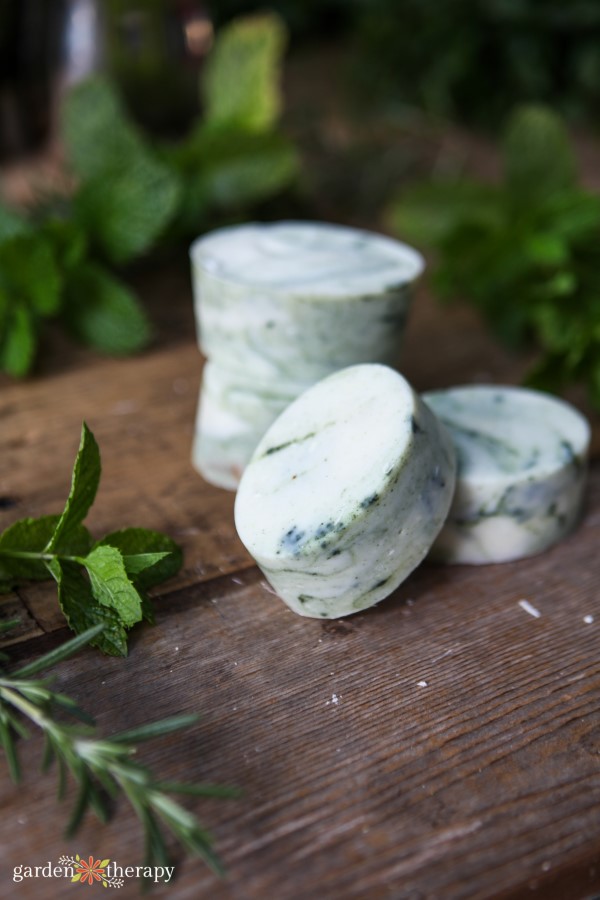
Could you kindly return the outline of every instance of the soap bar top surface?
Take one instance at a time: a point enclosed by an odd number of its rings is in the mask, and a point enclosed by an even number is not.
[[[334,618],[372,606],[392,592],[424,558],[445,520],[454,491],[455,457],[448,435],[401,375],[386,366],[366,363],[339,371],[310,388],[289,406],[264,435],[242,477],[235,504],[235,519],[239,536],[284,601],[300,615]]]
[[[348,376],[349,369],[322,382],[318,392],[308,392],[276,422],[256,448],[242,494],[238,496],[237,521],[242,538],[256,529],[254,512],[242,502],[250,493],[260,504],[260,547],[262,553],[277,555],[295,554],[298,547],[313,541],[317,550],[323,538],[318,532],[320,523],[333,523],[332,530],[358,516],[373,502],[382,486],[382,474],[395,467],[398,459],[409,445],[414,404],[408,384],[388,369],[372,365],[367,380]],[[345,381],[349,390],[342,405],[340,394]],[[389,382],[393,382],[394,390],[389,392]],[[250,512],[250,521],[246,521],[245,512]]]
[[[566,462],[586,454],[590,439],[590,428],[585,418],[566,402],[540,392],[521,388],[486,386],[465,386],[437,392],[425,393],[423,398],[449,430],[457,451],[460,478],[485,483],[503,481],[510,483],[516,478],[552,474]]]
[[[342,226],[321,223],[284,221],[270,224],[253,223],[220,229],[198,239],[191,247],[192,262],[213,276],[227,282],[258,287],[292,296],[342,297],[377,294],[412,282],[422,273],[424,262],[420,254],[408,246],[379,234]]]

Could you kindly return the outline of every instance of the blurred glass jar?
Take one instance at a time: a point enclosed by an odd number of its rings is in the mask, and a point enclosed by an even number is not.
[[[56,118],[57,96],[65,86],[80,80],[95,71],[104,70],[116,81],[131,112],[143,125],[157,132],[175,134],[183,132],[199,108],[198,76],[213,39],[213,26],[205,3],[200,0],[0,0],[0,157],[12,156],[40,145],[52,130]]]

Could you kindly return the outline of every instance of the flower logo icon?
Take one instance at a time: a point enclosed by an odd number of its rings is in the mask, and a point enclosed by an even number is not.
[[[81,860],[78,856],[78,866],[75,871],[75,873],[71,880],[73,882],[79,881],[83,884],[87,882],[91,885],[94,880],[101,882],[105,881],[105,870],[110,861],[109,859],[102,860],[94,860],[94,856],[89,856],[88,861]]]
[[[75,856],[65,855],[58,860],[59,864],[70,869],[70,879],[72,883],[87,884],[91,885],[99,881],[103,887],[119,888],[123,886],[124,880],[115,873],[111,873],[109,868],[110,859],[97,860],[91,855],[87,861],[81,858],[79,854],[75,854]],[[117,864],[113,863],[113,868]]]

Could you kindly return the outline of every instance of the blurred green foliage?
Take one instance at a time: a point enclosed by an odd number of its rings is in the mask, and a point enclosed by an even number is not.
[[[129,354],[145,347],[153,332],[144,309],[130,288],[113,274],[113,269],[149,252],[159,239],[190,237],[217,223],[223,214],[235,215],[288,186],[298,171],[295,150],[277,128],[281,105],[279,86],[281,60],[286,45],[286,29],[275,15],[262,15],[231,23],[220,34],[207,64],[204,88],[205,113],[185,140],[176,146],[155,147],[132,121],[110,83],[98,76],[77,85],[66,98],[62,112],[62,131],[70,163],[79,183],[71,198],[44,198],[28,217],[0,205],[0,369],[18,378],[31,371],[44,320],[58,318],[76,338],[106,353]]]
[[[291,29],[295,41],[343,39],[349,46],[350,81],[357,94],[369,103],[421,109],[438,116],[497,130],[517,102],[543,102],[551,104],[570,119],[594,123],[600,111],[600,3],[596,0],[467,0],[272,0],[269,7],[277,10]],[[255,0],[221,0],[213,6],[217,21],[263,6]]]
[[[540,106],[527,106],[515,111],[508,125],[504,143],[504,180],[498,188],[465,180],[416,184],[395,201],[390,212],[391,224],[401,236],[437,251],[437,267],[432,282],[442,296],[463,296],[481,311],[494,331],[512,347],[533,342],[539,352],[536,363],[527,380],[530,385],[556,392],[576,381],[586,384],[593,405],[600,409],[600,268],[597,261],[600,242],[600,198],[578,187],[574,157],[562,122],[552,111]]]
[[[364,89],[370,98],[388,99],[422,108],[435,114],[497,129],[515,103],[535,101],[549,102],[569,117],[595,119],[600,108],[600,4],[595,0],[547,0],[543,3],[538,0],[354,0],[357,8],[355,26],[358,55],[353,58]]]

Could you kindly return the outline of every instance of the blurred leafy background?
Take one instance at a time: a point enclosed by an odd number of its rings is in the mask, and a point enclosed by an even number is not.
[[[45,321],[56,318],[75,336],[104,352],[127,353],[142,349],[152,337],[152,324],[128,281],[132,261],[189,244],[190,237],[221,224],[255,218],[321,218],[390,231],[426,250],[433,266],[428,286],[443,301],[457,297],[475,307],[499,341],[531,353],[528,382],[553,391],[584,384],[594,405],[600,409],[600,281],[596,251],[600,230],[595,132],[600,103],[600,5],[594,0],[574,0],[569,4],[528,0],[274,0],[266,8],[253,0],[181,3],[165,0],[61,0],[23,0],[20,10],[37,10],[46,35],[43,54],[33,39],[9,42],[7,35],[26,26],[16,21],[15,4],[0,0],[0,93],[18,95],[22,106],[48,108],[43,90],[56,42],[49,9],[103,10],[102,51],[85,72],[78,70],[54,120],[69,177],[36,187],[24,210],[5,203],[0,213],[0,366],[15,377],[31,372]],[[40,113],[28,140],[37,139],[47,117]],[[29,67],[14,56],[20,46],[25,60],[38,60]]]

